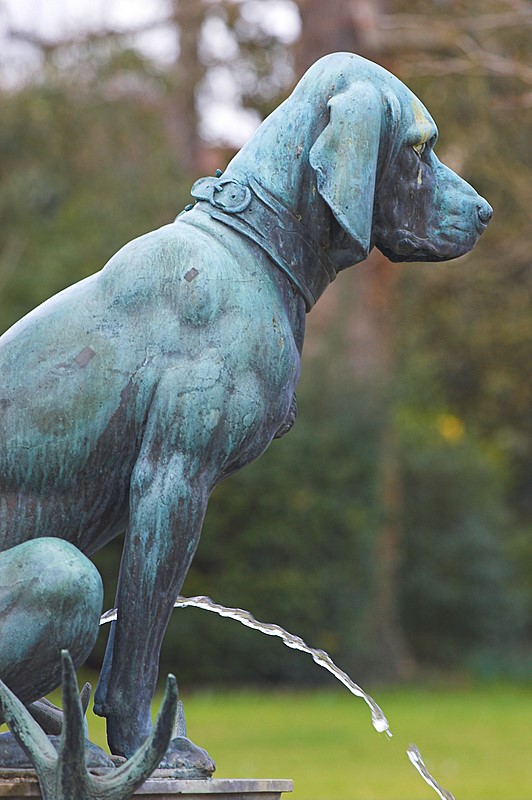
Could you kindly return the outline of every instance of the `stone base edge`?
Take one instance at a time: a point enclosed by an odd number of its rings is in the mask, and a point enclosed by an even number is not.
[[[145,800],[175,800],[180,794],[184,800],[280,800],[280,794],[294,790],[292,780],[276,779],[224,779],[182,780],[161,776],[147,780],[135,793],[132,797],[141,797]],[[41,794],[36,776],[33,770],[12,770],[2,769],[0,776],[0,798],[8,797],[12,800],[21,800],[25,798],[40,798]]]

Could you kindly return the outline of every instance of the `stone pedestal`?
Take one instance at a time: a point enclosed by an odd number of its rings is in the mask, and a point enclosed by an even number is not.
[[[133,796],[148,800],[176,800],[180,795],[182,800],[280,800],[281,793],[293,791],[293,783],[289,780],[263,779],[227,779],[181,780],[174,779],[165,774],[167,770],[157,770]],[[13,800],[23,800],[23,798],[41,798],[39,786],[34,770],[26,769],[12,770],[2,769],[0,776],[0,798],[9,798]]]

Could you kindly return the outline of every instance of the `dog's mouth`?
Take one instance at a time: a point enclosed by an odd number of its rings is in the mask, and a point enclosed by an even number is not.
[[[431,262],[451,260],[463,255],[471,250],[478,237],[472,236],[468,237],[469,241],[462,243],[450,241],[435,243],[429,239],[417,237],[411,232],[404,229],[397,231],[395,241],[389,246],[377,240],[375,245],[391,262],[413,262],[418,261]]]

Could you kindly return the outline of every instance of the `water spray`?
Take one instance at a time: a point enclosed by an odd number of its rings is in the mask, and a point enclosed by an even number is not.
[[[174,604],[174,608],[195,607],[212,612],[220,616],[238,621],[243,625],[267,635],[280,638],[287,647],[309,654],[315,663],[327,670],[335,677],[354,695],[363,699],[369,707],[373,726],[378,733],[385,732],[388,737],[393,737],[386,716],[375,700],[350,678],[348,674],[339,668],[325,650],[309,647],[302,638],[290,633],[277,624],[258,621],[251,613],[243,609],[223,606],[206,596],[183,597],[179,595]],[[435,791],[442,800],[455,800],[452,794],[441,787],[429,772],[418,748],[414,745],[409,745],[406,752],[410,761],[420,775]],[[101,616],[100,625],[117,620],[117,609],[111,609]]]

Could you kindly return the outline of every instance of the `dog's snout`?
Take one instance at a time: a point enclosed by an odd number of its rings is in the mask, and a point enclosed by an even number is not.
[[[483,226],[487,226],[493,214],[493,209],[487,201],[483,200],[478,204],[477,208],[479,220]]]

